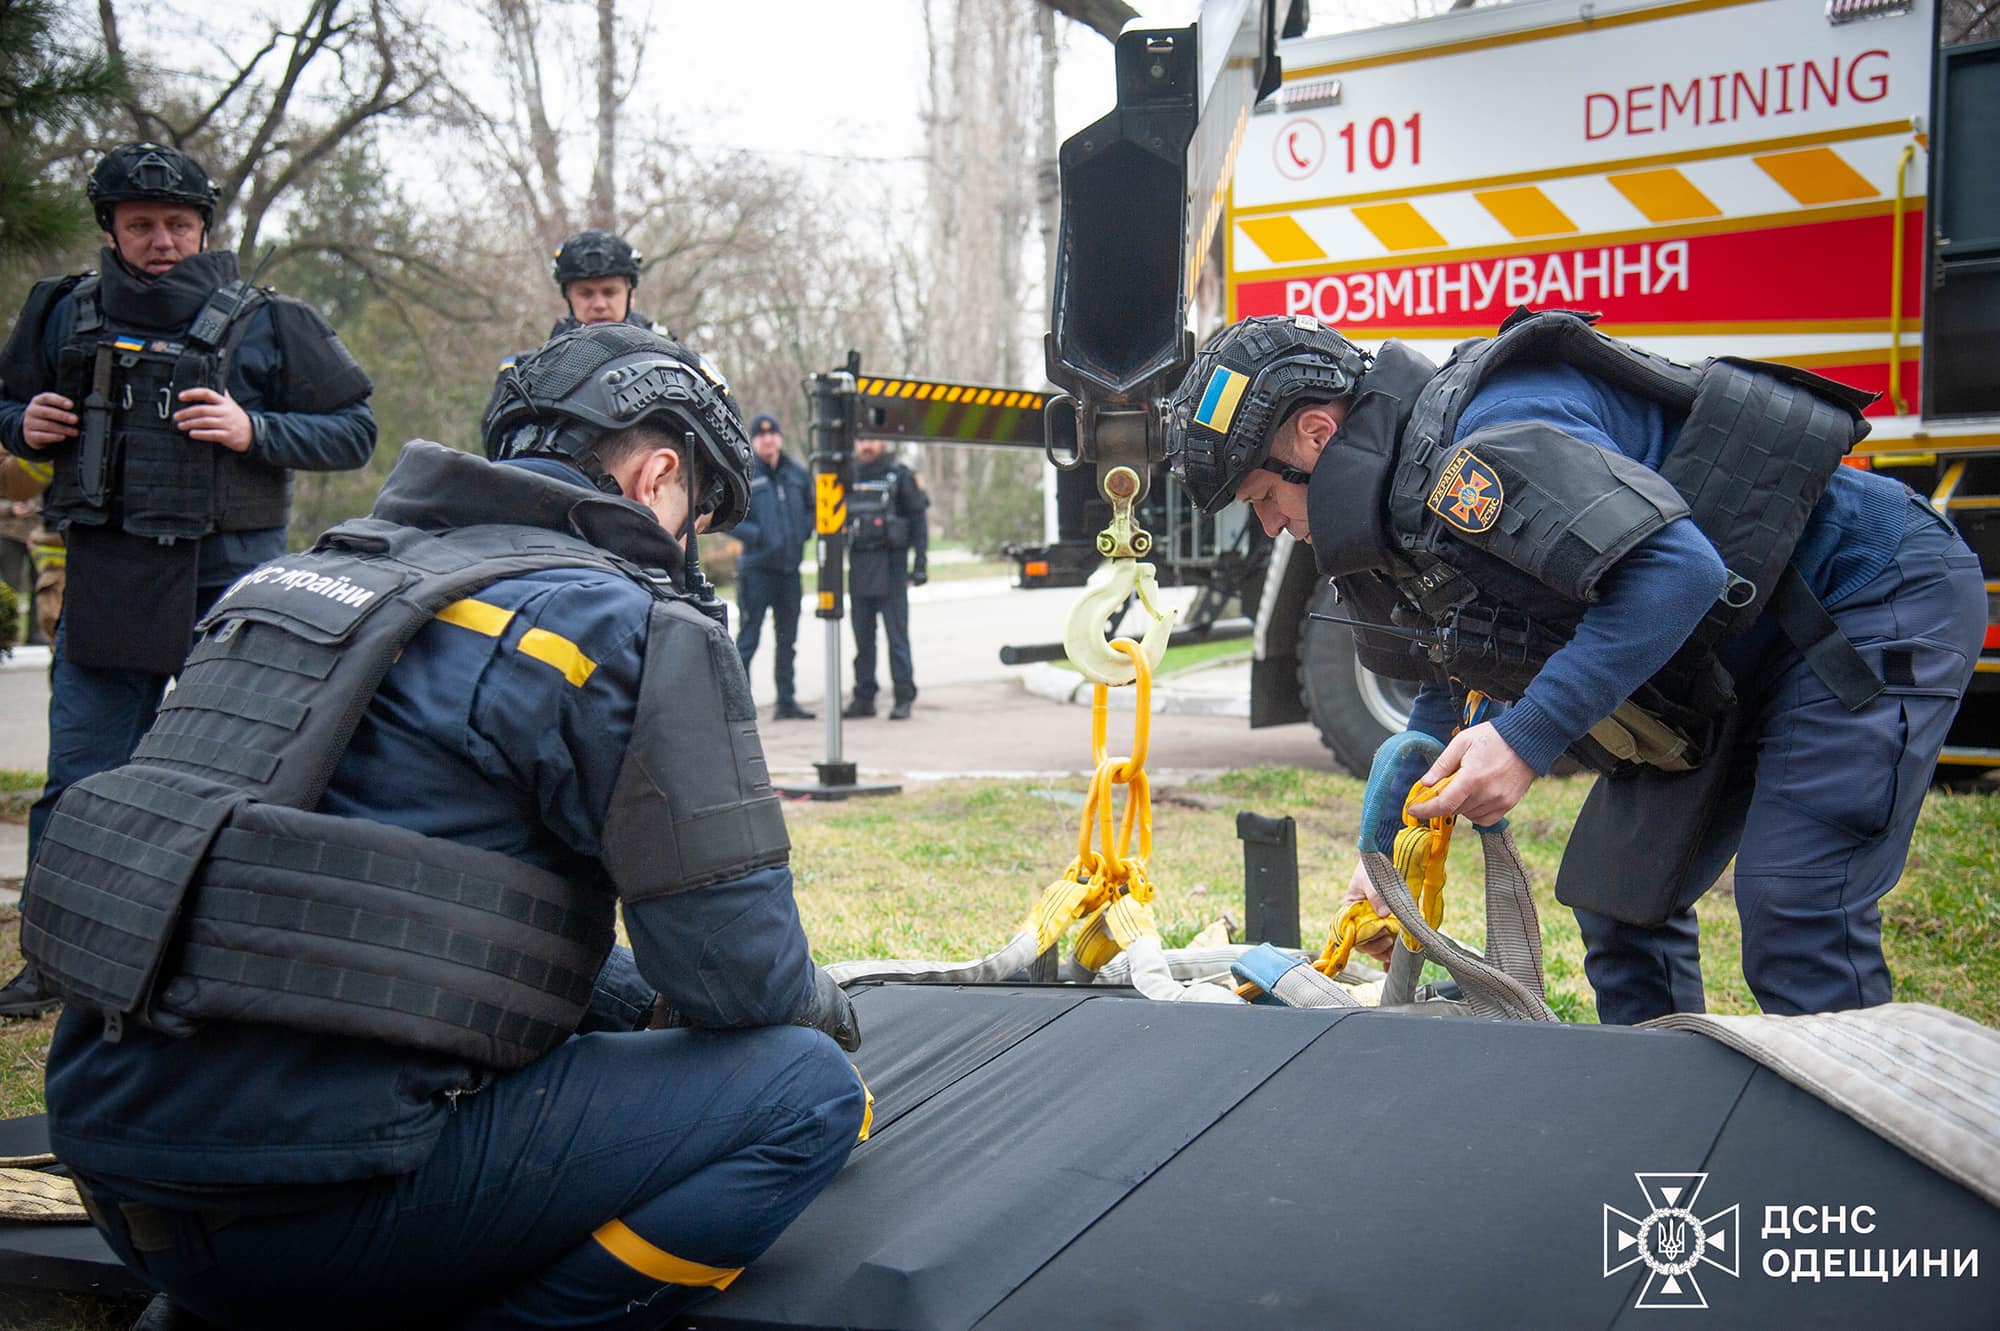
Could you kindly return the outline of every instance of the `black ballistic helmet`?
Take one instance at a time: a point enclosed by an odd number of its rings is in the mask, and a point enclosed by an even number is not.
[[[569,461],[606,489],[615,489],[605,478],[593,447],[605,433],[644,423],[664,431],[679,445],[691,434],[696,456],[683,461],[695,466],[702,487],[690,516],[713,513],[712,530],[728,530],[745,517],[753,455],[728,387],[698,353],[646,329],[623,322],[584,326],[558,336],[506,369],[482,423],[483,447],[489,460],[542,455]]]
[[[623,238],[606,231],[593,229],[580,232],[566,239],[555,253],[551,273],[559,290],[565,290],[570,283],[581,280],[617,276],[625,276],[636,288],[641,258]]]
[[[187,206],[197,210],[205,227],[210,227],[218,191],[201,164],[176,148],[149,142],[124,143],[106,153],[94,167],[86,187],[100,229],[111,232],[115,203],[131,201],[153,201]]]
[[[1300,406],[1334,401],[1354,395],[1373,361],[1344,337],[1309,316],[1255,316],[1225,328],[1208,340],[1167,403],[1165,458],[1193,501],[1211,515],[1231,502],[1242,479],[1269,456],[1272,434]]]

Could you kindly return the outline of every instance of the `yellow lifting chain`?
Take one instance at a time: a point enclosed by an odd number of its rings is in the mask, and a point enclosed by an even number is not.
[[[1405,826],[1396,834],[1391,861],[1417,898],[1424,919],[1433,929],[1440,927],[1444,916],[1443,888],[1454,815],[1419,821],[1410,811],[1412,806],[1435,797],[1451,783],[1449,775],[1434,786],[1414,782],[1401,812]],[[1320,957],[1312,964],[1331,979],[1345,967],[1355,946],[1389,933],[1413,952],[1422,948],[1410,940],[1396,918],[1379,916],[1367,898],[1350,903],[1337,920]]]
[[[1135,722],[1130,756],[1107,755],[1108,685],[1095,684],[1092,712],[1092,749],[1095,768],[1081,816],[1076,854],[1062,875],[1044,890],[1026,922],[1036,932],[1038,956],[1047,954],[1076,921],[1084,921],[1072,947],[1078,964],[1097,971],[1138,937],[1158,933],[1150,910],[1154,889],[1145,869],[1152,850],[1150,791],[1144,768],[1149,743],[1151,666],[1144,650],[1129,639],[1119,638],[1108,645],[1130,659],[1135,675]],[[1125,806],[1114,833],[1115,786],[1126,787]],[[1131,852],[1135,830],[1138,838],[1137,854]]]
[[[1450,785],[1451,774],[1433,786],[1415,781],[1401,808],[1404,827],[1395,835],[1391,861],[1416,898],[1424,920],[1434,929],[1440,928],[1444,914],[1443,889],[1454,815],[1418,820],[1410,809],[1438,795]],[[1338,917],[1319,958],[1312,964],[1331,979],[1345,967],[1356,945],[1390,933],[1412,952],[1421,952],[1421,945],[1410,941],[1398,920],[1379,916],[1366,898],[1349,904]],[[1454,734],[1483,717],[1487,699],[1480,691],[1470,690]]]

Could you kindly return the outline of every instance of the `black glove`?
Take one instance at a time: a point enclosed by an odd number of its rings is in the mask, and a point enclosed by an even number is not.
[[[861,1036],[858,1018],[845,992],[824,968],[815,967],[813,997],[806,1011],[794,1024],[818,1029],[830,1036],[845,1050],[852,1052],[860,1048]]]
[[[927,571],[922,568],[918,568],[910,574],[908,581],[910,586],[924,586],[928,579]]]

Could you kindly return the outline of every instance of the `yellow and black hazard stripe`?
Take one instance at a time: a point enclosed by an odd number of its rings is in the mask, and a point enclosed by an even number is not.
[[[1043,444],[1042,410],[1047,396],[1031,390],[910,379],[864,376],[857,379],[859,435],[916,441],[1041,448]]]

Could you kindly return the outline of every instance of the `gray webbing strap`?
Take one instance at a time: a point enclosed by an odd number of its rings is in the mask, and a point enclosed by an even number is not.
[[[1692,1031],[1725,1043],[1851,1117],[1941,1173],[2000,1207],[2000,1033],[1949,1011],[1925,1004],[1892,1003],[1860,1010],[1805,1016],[1675,1014],[1644,1023],[1648,1027]]]
[[[1479,1016],[1556,1022],[1557,1018],[1540,994],[1520,980],[1428,925],[1411,893],[1387,854],[1368,850],[1360,856],[1371,882],[1408,934],[1422,944],[1424,956],[1444,966],[1459,986],[1466,1002]]]
[[[883,959],[854,961],[830,965],[825,968],[835,981],[844,986],[864,980],[896,980],[945,984],[999,981],[1025,971],[1036,956],[1037,936],[1033,928],[1018,931],[1000,951],[970,962]]]
[[[1486,896],[1486,924],[1485,957],[1545,1002],[1544,960],[1538,917],[1526,869],[1509,828],[1503,822],[1496,830],[1481,830]]]

